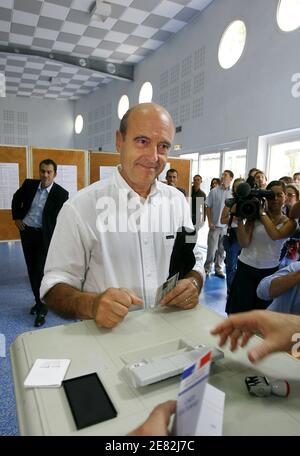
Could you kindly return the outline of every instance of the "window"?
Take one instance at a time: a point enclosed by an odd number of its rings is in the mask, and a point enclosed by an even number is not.
[[[212,178],[216,177],[219,178],[221,173],[220,165],[221,161],[221,153],[210,153],[208,154],[203,154],[199,155],[199,173],[202,177],[203,181],[202,187],[204,192],[208,194],[210,190],[210,185]]]
[[[118,116],[120,120],[122,119],[124,115],[127,111],[129,108],[129,99],[127,95],[123,95],[120,99],[118,105]]]
[[[241,149],[239,150],[225,151],[224,153],[224,157],[223,170],[227,169],[231,170],[234,174],[234,178],[245,177],[246,158],[247,150],[245,149]]]
[[[278,4],[277,15],[277,21],[278,25],[282,31],[289,32],[297,29],[300,25],[300,0],[280,0]]]
[[[144,103],[151,102],[152,100],[153,92],[153,88],[151,83],[149,82],[145,82],[141,88],[139,96],[139,103]]]
[[[231,170],[234,174],[234,178],[243,177],[244,179],[246,166],[247,150],[246,148],[241,147],[244,142],[240,142],[241,146],[235,150],[234,145],[233,145],[225,150],[220,146],[214,147],[215,152],[203,153],[180,154],[180,158],[184,158],[192,160],[191,180],[195,174],[200,174],[203,180],[202,185],[202,190],[209,194],[211,180],[215,177],[219,178],[224,170],[227,169]]]
[[[207,194],[209,193],[211,180],[216,177],[219,178],[225,169],[229,169],[234,173],[234,177],[244,177],[245,174],[247,150],[245,141],[240,141],[237,143],[226,144],[226,150],[224,150],[225,145],[220,145],[209,148],[209,153],[199,153],[181,154],[180,157],[192,160],[191,180],[195,174],[200,174],[202,177],[202,182],[201,189]],[[205,224],[198,233],[198,244],[205,248],[207,247],[208,224]]]
[[[246,40],[246,27],[244,22],[240,20],[236,20],[230,24],[224,32],[220,42],[218,56],[219,61],[221,68],[228,69],[232,67],[237,63],[241,56],[243,52],[245,46]]]
[[[294,173],[299,172],[300,168],[300,140],[297,141],[289,142],[273,145],[270,147],[269,160],[269,169],[268,171],[269,181],[276,180],[285,175],[292,177]]]
[[[75,133],[78,134],[80,134],[82,132],[83,126],[83,118],[81,114],[78,114],[75,119],[75,123],[74,125],[75,129]]]

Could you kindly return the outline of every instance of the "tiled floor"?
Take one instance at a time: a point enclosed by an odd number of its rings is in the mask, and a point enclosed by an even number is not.
[[[26,267],[20,242],[6,242],[0,244],[0,334],[4,334],[6,357],[1,357],[1,346],[0,350],[0,435],[18,435],[18,427],[16,415],[15,402],[9,355],[9,346],[18,335],[24,332],[34,330],[33,323],[34,317],[29,315],[29,309],[34,303],[27,275]],[[224,315],[226,292],[226,281],[212,275],[206,280],[202,296],[202,300],[203,304]],[[66,321],[49,311],[46,321],[46,327],[58,325],[67,323]]]

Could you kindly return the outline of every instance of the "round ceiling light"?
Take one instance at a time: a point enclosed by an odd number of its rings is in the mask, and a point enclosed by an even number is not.
[[[116,72],[116,65],[112,63],[107,63],[106,67],[108,72],[111,74],[115,74]]]
[[[123,95],[120,99],[118,105],[118,116],[120,120],[123,118],[124,114],[128,111],[129,107],[129,99],[127,95]]]
[[[78,62],[80,66],[85,67],[87,66],[87,62],[86,59],[82,58],[80,58]]]
[[[225,69],[228,69],[232,67],[237,63],[241,56],[243,52],[246,42],[246,28],[245,23],[241,20],[235,20],[227,27],[220,41],[218,56],[220,66]]]
[[[296,30],[300,25],[300,0],[280,0],[278,4],[277,13],[277,21],[278,25],[282,31],[289,32]]]
[[[83,126],[83,116],[80,114],[78,114],[75,119],[75,123],[74,128],[75,126],[75,132],[76,134],[80,134],[82,132]]]
[[[151,82],[145,82],[142,86],[140,91],[139,98],[139,103],[147,103],[152,101],[153,92],[153,88]]]

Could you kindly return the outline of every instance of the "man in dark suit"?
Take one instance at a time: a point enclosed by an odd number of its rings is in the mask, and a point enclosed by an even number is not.
[[[186,193],[184,189],[180,187],[177,187],[178,176],[178,172],[176,169],[172,168],[167,171],[166,176],[167,184],[172,186],[176,188],[184,194],[185,197],[186,195]]]
[[[46,306],[41,301],[39,295],[40,286],[43,275],[44,266],[50,242],[56,223],[57,216],[64,203],[68,198],[68,192],[59,185],[54,182],[57,170],[57,165],[52,159],[46,159],[41,162],[39,166],[40,180],[36,179],[26,179],[22,185],[13,196],[12,205],[12,215],[16,225],[20,231],[21,240],[31,286],[35,299],[36,304],[31,309],[29,314],[36,315],[34,326],[40,327],[45,323],[45,316],[47,312]]]

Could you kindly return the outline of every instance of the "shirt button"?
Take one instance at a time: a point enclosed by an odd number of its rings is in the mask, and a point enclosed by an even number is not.
[[[151,276],[151,272],[148,272],[147,275],[147,277],[150,277]]]
[[[148,245],[148,240],[146,238],[144,241],[145,246],[146,245]]]

